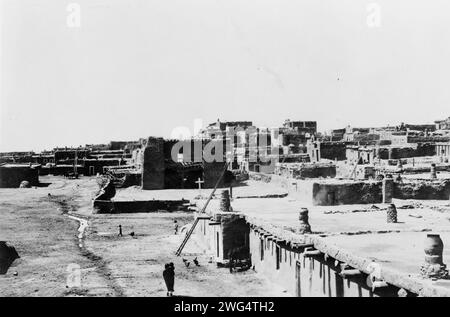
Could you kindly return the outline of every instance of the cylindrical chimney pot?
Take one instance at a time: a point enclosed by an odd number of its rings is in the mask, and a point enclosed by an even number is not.
[[[432,163],[434,164],[431,164],[431,176],[430,174],[431,179],[437,179],[436,164]]]
[[[397,213],[396,206],[393,204],[389,204],[387,210],[387,222],[390,223],[397,223]]]
[[[221,192],[220,205],[220,210],[223,211],[230,211],[230,199],[229,192],[228,190],[224,190]]]

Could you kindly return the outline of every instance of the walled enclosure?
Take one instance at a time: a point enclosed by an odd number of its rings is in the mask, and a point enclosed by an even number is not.
[[[120,213],[137,213],[160,212],[187,211],[189,206],[189,200],[160,200],[138,201],[122,201],[100,200],[95,200],[93,204],[95,211],[100,214],[111,213],[109,214]]]
[[[40,165],[36,166],[37,165],[31,166],[28,164],[23,165],[17,164],[6,164],[0,166],[0,188],[18,188],[22,181],[28,181],[31,186],[39,186],[39,169]]]
[[[409,199],[432,200],[448,200],[450,197],[450,180],[439,180],[435,181],[427,180],[404,180],[401,182],[394,182],[394,197],[400,199]]]
[[[296,163],[283,163],[276,167],[281,176],[282,175],[286,176],[290,176],[296,179],[309,178],[325,178],[329,177],[332,178],[336,177],[336,166],[333,164],[326,164],[304,163],[300,164]]]
[[[347,183],[334,184],[320,183],[313,183],[313,205],[330,206],[334,205],[357,204],[381,203],[382,199],[382,187],[380,182],[351,182]]]
[[[306,205],[325,206],[351,204],[362,204],[389,203],[393,198],[400,199],[444,200],[448,200],[450,195],[450,180],[410,180],[404,179],[399,182],[389,179],[390,185],[383,187],[383,181],[356,181],[328,180],[297,180],[293,178],[289,178],[276,175],[270,175],[252,172],[249,175],[251,179],[258,181],[277,184],[277,185],[287,189],[289,193],[289,197],[299,200]],[[387,198],[383,201],[383,195]]]

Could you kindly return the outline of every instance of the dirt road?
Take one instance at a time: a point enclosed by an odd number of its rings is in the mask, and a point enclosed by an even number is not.
[[[190,241],[182,257],[177,257],[173,254],[180,242],[181,237],[173,234],[173,220],[177,220],[180,226],[193,220],[192,213],[159,213],[115,215],[104,215],[92,214],[91,199],[97,189],[96,178],[82,178],[78,180],[68,180],[61,177],[41,177],[41,182],[50,183],[47,187],[41,187],[29,189],[0,189],[0,240],[6,241],[16,248],[21,258],[15,261],[6,275],[0,275],[0,296],[166,296],[166,289],[161,275],[165,263],[174,262],[176,272],[175,295],[188,296],[287,296],[285,292],[253,271],[231,274],[225,269],[219,269],[204,255],[196,253],[197,247]],[[82,219],[87,221],[87,226],[78,231]],[[118,236],[119,223],[123,229],[123,237]],[[201,266],[196,266],[192,261],[196,256]],[[188,267],[182,262],[183,257],[191,263]]]

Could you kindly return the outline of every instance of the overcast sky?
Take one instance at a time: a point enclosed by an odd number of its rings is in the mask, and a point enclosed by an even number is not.
[[[251,120],[259,126],[277,126],[288,118],[295,120],[318,120],[319,130],[344,127],[349,124],[355,126],[376,126],[401,123],[427,123],[450,116],[450,0],[392,0],[374,1],[352,0],[82,0],[76,1],[48,0],[1,0],[1,106],[0,151],[49,149],[56,146],[106,142],[110,140],[131,140],[151,135],[169,137],[173,129],[179,126],[193,127],[193,119],[200,118],[206,124],[216,120]],[[68,6],[72,1],[80,6],[80,27],[76,27],[76,11],[68,12]]]

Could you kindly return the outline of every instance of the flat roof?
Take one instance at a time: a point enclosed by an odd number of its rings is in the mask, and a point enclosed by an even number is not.
[[[297,237],[304,237],[318,243],[317,248],[324,252],[329,251],[331,256],[333,250],[344,257],[349,255],[348,259],[368,261],[363,263],[369,263],[373,261],[381,265],[383,271],[387,274],[394,274],[395,278],[388,281],[408,284],[414,281],[414,290],[419,290],[425,286],[436,294],[450,294],[450,280],[441,280],[421,279],[420,274],[420,268],[424,261],[424,242],[428,233],[439,233],[444,243],[444,263],[449,264],[450,254],[450,205],[450,201],[420,200],[403,200],[393,199],[397,208],[398,218],[398,223],[387,223],[386,216],[387,204],[381,204],[326,206],[310,206],[289,197],[274,199],[234,199],[231,203],[234,212],[243,213],[249,222],[259,225],[267,224],[267,230],[274,234],[278,234],[277,230],[281,230]],[[299,212],[301,207],[307,207],[309,211],[309,222],[314,233],[306,236],[295,234],[299,224]],[[219,211],[219,200],[213,200],[206,211],[213,213]]]
[[[33,163],[31,165],[28,163],[3,163],[5,164],[0,164],[0,167],[5,168],[35,168],[41,166],[41,164],[37,164]]]

